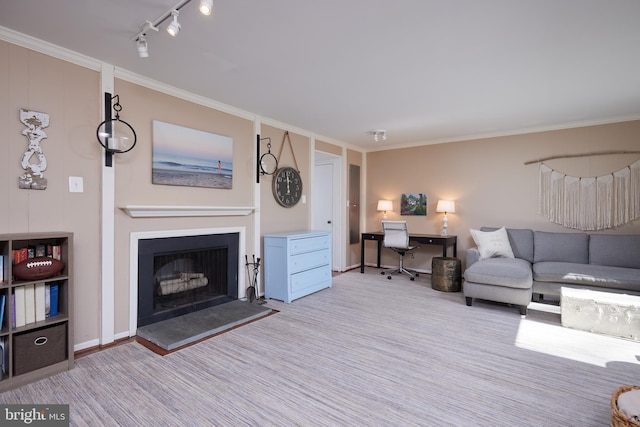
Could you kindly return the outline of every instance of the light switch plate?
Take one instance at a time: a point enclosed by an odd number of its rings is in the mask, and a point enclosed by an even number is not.
[[[69,192],[76,193],[82,193],[83,191],[83,178],[81,177],[74,177],[70,176],[69,179]]]

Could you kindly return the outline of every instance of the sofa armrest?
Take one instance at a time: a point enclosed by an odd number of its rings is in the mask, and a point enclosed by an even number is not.
[[[475,247],[467,249],[466,254],[466,268],[468,269],[471,265],[480,260],[480,255],[479,250]]]

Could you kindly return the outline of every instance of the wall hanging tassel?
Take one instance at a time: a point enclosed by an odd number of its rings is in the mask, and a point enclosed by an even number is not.
[[[596,178],[596,198],[594,201],[594,207],[596,210],[596,221],[593,227],[588,230],[600,230],[610,228],[613,226],[612,218],[613,200],[613,174],[607,174],[609,175],[601,176]]]
[[[640,217],[640,160],[639,160],[630,165],[630,179],[629,194],[630,216],[632,220]]]
[[[580,179],[576,177],[566,176],[564,180],[565,185],[564,192],[564,220],[563,225],[568,228],[575,228],[578,226],[580,219]]]

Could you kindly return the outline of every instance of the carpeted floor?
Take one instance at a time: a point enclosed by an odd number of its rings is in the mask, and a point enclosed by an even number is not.
[[[162,357],[133,342],[78,358],[75,369],[0,395],[0,403],[69,403],[73,426],[464,426],[609,426],[611,393],[620,385],[640,382],[640,343],[560,327],[560,315],[532,309],[524,320],[515,307],[479,302],[468,308],[461,293],[445,293],[432,290],[426,274],[413,282],[403,278],[385,279],[375,268],[367,268],[365,275],[354,271],[335,276],[333,287],[287,304],[270,299],[266,305],[280,312]]]

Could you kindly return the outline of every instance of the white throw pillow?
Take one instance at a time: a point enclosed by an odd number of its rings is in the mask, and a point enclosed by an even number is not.
[[[511,258],[515,258],[511,247],[506,229],[504,227],[492,232],[485,232],[473,229],[471,229],[471,234],[473,239],[476,244],[480,254],[480,259],[494,258],[496,257]]]

